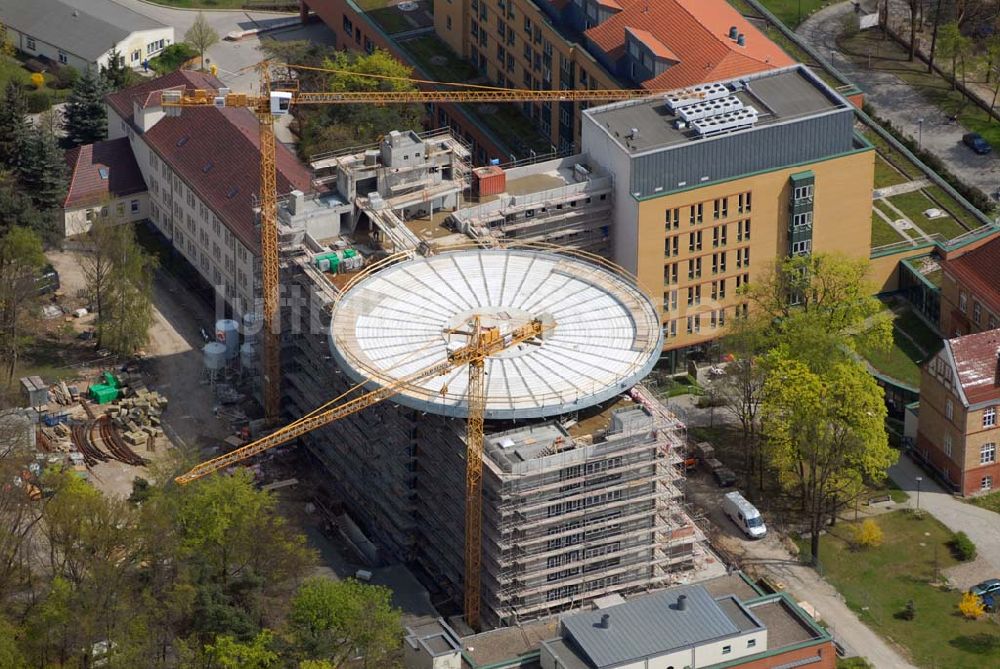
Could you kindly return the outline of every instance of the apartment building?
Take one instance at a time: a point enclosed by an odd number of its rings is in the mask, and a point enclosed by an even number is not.
[[[941,260],[940,265],[942,270],[941,289],[940,330],[944,335],[956,337],[967,334],[1000,328],[1000,238],[995,238],[955,258]]]
[[[76,147],[66,152],[66,160],[69,170],[67,193],[62,205],[63,215],[62,235],[66,237],[87,233],[95,221],[134,222],[146,219],[149,215],[149,200],[147,190],[127,139],[119,138]]]
[[[994,329],[946,340],[942,349],[924,365],[921,376],[920,399],[915,453],[933,468],[960,494],[968,496],[992,491],[1000,482],[1000,464],[997,459],[997,445],[1000,441],[1000,427],[997,414],[1000,409],[1000,330]]]
[[[869,257],[874,148],[854,132],[852,104],[801,65],[708,84],[652,99],[622,102],[585,111],[582,140],[585,153],[602,172],[615,175],[611,233],[614,261],[635,274],[661,307],[667,360],[679,367],[690,354],[699,354],[723,332],[730,318],[747,309],[738,292],[769,270],[775,260],[791,254],[833,252],[860,258]]]
[[[638,88],[668,90],[789,66],[795,62],[724,0],[662,0],[653,4],[645,0],[570,0],[549,3],[530,0],[434,0],[435,32],[451,49],[474,65],[487,79],[501,87],[532,89]],[[525,103],[521,107],[553,145],[566,152],[579,148],[583,103]]]
[[[210,75],[191,71],[180,71],[107,95],[109,140],[127,139],[149,194],[149,220],[168,242],[213,287],[237,316],[252,309],[259,294],[259,236],[256,211],[260,169],[258,123],[251,111],[245,109],[189,108],[176,116],[161,105],[161,92],[186,88],[218,88],[222,83]],[[310,171],[283,145],[276,146],[278,193],[311,192]]]

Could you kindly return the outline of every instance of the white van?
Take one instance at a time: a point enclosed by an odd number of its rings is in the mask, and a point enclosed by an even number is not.
[[[760,512],[737,491],[726,493],[723,502],[723,509],[733,522],[750,538],[763,538],[766,534],[766,527]]]

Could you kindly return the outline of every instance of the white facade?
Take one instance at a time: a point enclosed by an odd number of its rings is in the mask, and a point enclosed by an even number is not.
[[[253,310],[255,296],[260,294],[254,288],[254,277],[259,275],[255,268],[259,262],[253,253],[221,221],[217,215],[194,191],[147,143],[142,132],[137,132],[109,106],[108,112],[109,140],[128,136],[135,159],[145,181],[149,195],[149,218],[155,226],[230,306],[237,316]],[[161,108],[154,107],[135,111],[136,124],[147,130],[165,116]]]
[[[71,66],[82,71],[89,67],[96,71],[108,65],[108,59],[113,47],[117,49],[124,64],[136,69],[141,68],[144,61],[157,55],[167,46],[174,43],[175,32],[173,27],[165,26],[161,28],[133,32],[114,45],[109,45],[108,50],[96,59],[74,53],[71,48],[63,45],[49,43],[29,34],[20,32],[12,27],[8,27],[8,35],[13,43],[20,51],[33,56],[43,56],[61,64]]]
[[[83,234],[89,231],[95,221],[101,218],[106,219],[110,217],[113,221],[124,223],[132,223],[144,220],[149,217],[149,198],[147,192],[141,192],[113,199],[107,202],[76,207],[63,210],[63,236],[68,237]]]

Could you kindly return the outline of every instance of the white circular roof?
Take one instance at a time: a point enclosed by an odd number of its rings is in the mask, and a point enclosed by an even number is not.
[[[468,343],[469,318],[478,315],[483,326],[496,326],[504,334],[537,318],[546,325],[540,341],[525,342],[486,360],[486,417],[493,419],[529,418],[561,414],[589,406],[616,396],[648,374],[662,350],[659,317],[652,303],[624,272],[602,267],[577,257],[536,250],[473,250],[446,251],[429,257],[413,257],[365,275],[347,289],[335,305],[330,325],[333,354],[346,374],[374,389],[448,360],[447,351]],[[410,384],[390,400],[423,411],[455,417],[467,416],[468,366]]]

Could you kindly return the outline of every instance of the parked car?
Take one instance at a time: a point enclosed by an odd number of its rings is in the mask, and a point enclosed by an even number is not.
[[[766,527],[763,519],[759,511],[737,491],[727,493],[724,497],[722,506],[725,513],[745,535],[752,539],[761,538],[766,535]]]
[[[976,153],[980,155],[984,155],[990,153],[992,149],[990,145],[982,136],[977,133],[966,133],[962,139],[963,143],[970,148]]]
[[[736,481],[736,476],[733,470],[725,466],[721,466],[713,469],[713,476],[720,487],[731,487],[735,485]]]
[[[50,263],[42,269],[36,279],[37,290],[39,295],[55,292],[60,289],[60,281],[58,273]]]
[[[982,582],[970,588],[969,592],[975,595],[982,597],[1000,592],[1000,579],[993,578]]]

